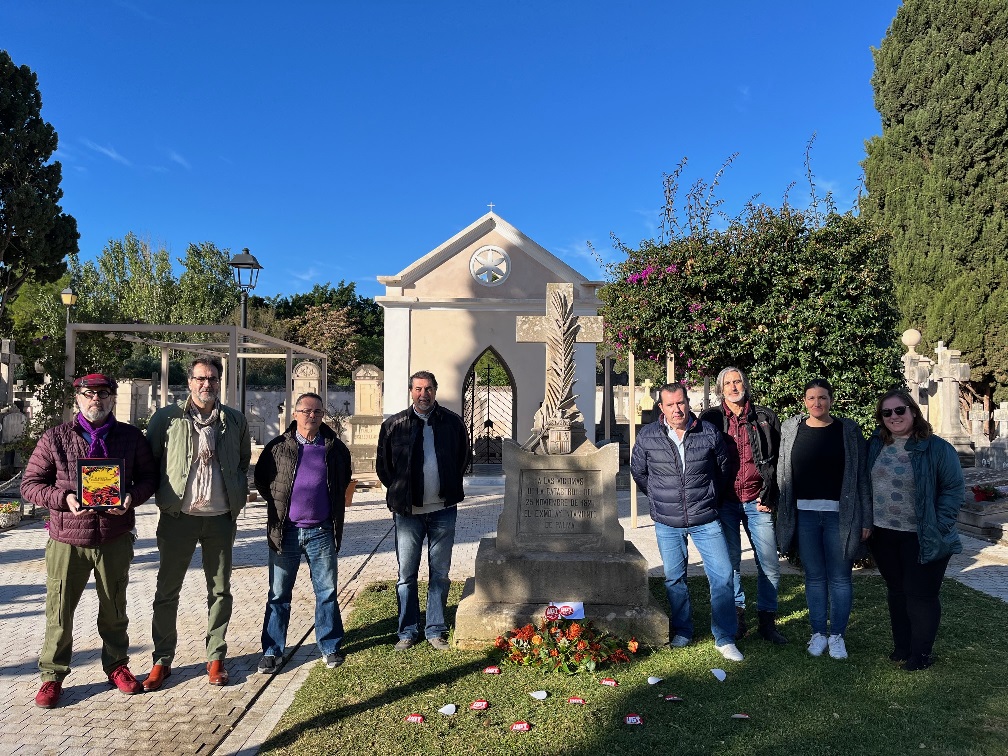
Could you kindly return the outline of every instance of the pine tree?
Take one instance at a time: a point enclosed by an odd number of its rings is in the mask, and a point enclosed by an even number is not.
[[[896,300],[902,315],[902,326],[918,328],[929,346],[942,339],[970,362],[975,389],[997,400],[1008,399],[1008,178],[1008,4],[1000,0],[904,0],[879,49],[873,50],[876,70],[872,79],[876,106],[882,118],[882,135],[869,140],[864,165],[867,192],[861,210],[891,233]]]

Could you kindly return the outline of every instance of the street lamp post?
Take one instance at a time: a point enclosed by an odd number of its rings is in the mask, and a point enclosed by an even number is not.
[[[66,308],[67,314],[66,322],[69,326],[70,316],[70,308],[75,305],[78,299],[78,295],[69,286],[60,293],[61,301]]]
[[[248,248],[243,248],[242,253],[236,255],[230,260],[229,264],[234,270],[235,281],[241,290],[241,314],[240,325],[242,329],[247,329],[247,307],[248,293],[255,288],[261,266],[253,255],[251,255]],[[246,382],[245,357],[238,356],[239,409],[244,415],[246,406]],[[239,341],[239,353],[243,350],[244,334]]]

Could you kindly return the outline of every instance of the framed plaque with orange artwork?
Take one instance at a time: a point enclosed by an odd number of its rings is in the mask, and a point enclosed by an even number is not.
[[[82,458],[77,462],[78,480],[77,498],[84,509],[106,510],[121,506],[122,496],[121,485],[124,463],[122,459],[102,459]]]

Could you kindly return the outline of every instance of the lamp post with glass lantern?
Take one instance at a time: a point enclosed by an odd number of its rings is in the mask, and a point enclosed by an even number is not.
[[[70,308],[75,305],[78,299],[78,295],[69,286],[60,292],[61,301],[66,308],[67,314],[66,322],[69,326],[70,316]]]
[[[256,287],[259,272],[262,268],[255,257],[251,255],[248,248],[243,248],[242,253],[235,255],[228,263],[234,270],[235,281],[241,290],[241,310],[240,325],[242,329],[247,328],[247,307],[248,293]],[[246,380],[245,361],[244,357],[238,356],[239,409],[244,415],[246,403]],[[244,335],[242,335],[239,344],[239,353],[243,349]]]

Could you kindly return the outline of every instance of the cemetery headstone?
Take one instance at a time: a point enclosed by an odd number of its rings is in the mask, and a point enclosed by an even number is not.
[[[522,447],[505,438],[503,452],[505,494],[496,537],[482,538],[477,553],[474,579],[467,582],[456,616],[455,644],[464,648],[481,648],[509,629],[540,620],[551,601],[583,601],[587,620],[615,633],[659,646],[668,640],[668,616],[654,605],[648,587],[646,559],[625,536],[618,518],[615,483],[619,465],[617,443],[597,447],[585,438],[583,420],[574,403],[573,345],[581,333],[584,341],[601,341],[601,318],[572,316],[573,287],[569,284],[547,284],[548,323],[536,325],[535,334],[547,343],[546,396],[530,440]],[[519,318],[515,338],[530,339],[534,331]]]
[[[383,419],[382,402],[383,371],[373,364],[360,365],[354,372],[354,406],[355,412],[346,422],[348,430],[348,444],[351,454],[353,475],[360,487],[371,487],[380,485],[375,468],[378,436]]]

